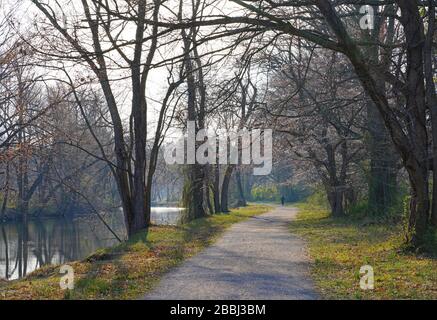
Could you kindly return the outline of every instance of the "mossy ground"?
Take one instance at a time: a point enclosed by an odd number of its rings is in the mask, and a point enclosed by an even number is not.
[[[314,262],[312,274],[317,287],[323,298],[332,299],[437,299],[437,259],[432,256],[419,254],[406,251],[403,246],[404,240],[402,227],[398,225],[390,225],[368,221],[345,219],[335,219],[329,216],[329,212],[321,207],[307,204],[300,204],[297,219],[291,223],[291,231],[304,237],[308,242],[309,252]],[[373,267],[375,280],[374,285],[374,290],[361,290],[360,285],[360,268],[364,265],[369,265]]]
[[[75,290],[61,290],[59,283],[61,278],[60,266],[48,266],[38,270],[21,280],[6,282],[0,282],[0,299],[135,299],[151,290],[165,272],[181,263],[185,259],[192,256],[210,244],[229,226],[253,216],[267,212],[271,207],[264,205],[253,205],[243,208],[234,209],[228,214],[215,215],[178,226],[152,226],[147,233],[139,234],[133,239],[116,247],[98,251],[83,261],[79,261],[68,263],[74,268],[75,278]]]

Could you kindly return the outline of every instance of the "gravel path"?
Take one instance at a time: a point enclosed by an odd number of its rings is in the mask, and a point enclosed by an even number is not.
[[[206,299],[222,300],[247,299],[318,299],[309,275],[309,260],[305,252],[305,244],[303,240],[291,234],[287,227],[287,223],[295,217],[298,209],[287,207],[278,207],[267,213],[236,224],[229,228],[217,242],[164,276],[156,288],[142,299],[171,299],[178,300],[185,299],[189,300]]]

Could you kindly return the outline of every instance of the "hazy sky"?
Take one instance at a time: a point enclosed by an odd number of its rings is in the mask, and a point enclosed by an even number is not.
[[[1,15],[10,12],[10,8],[14,7],[13,13],[16,21],[20,22],[20,32],[25,37],[33,27],[33,21],[41,21],[41,14],[31,2],[30,0],[0,0]],[[167,78],[169,73],[165,67],[153,69],[150,73],[146,92],[149,104],[149,119],[152,124],[158,113],[160,102],[167,89]],[[121,111],[126,119],[130,113],[131,86],[128,69],[115,68],[109,73],[112,79],[126,78],[126,80],[118,80],[113,87],[114,91],[118,98]],[[72,32],[71,27],[74,21],[82,18],[77,16],[77,12],[80,14],[82,7],[79,0],[61,0],[57,1],[62,5],[62,10],[56,7],[54,0],[48,0],[55,9],[58,16],[62,18],[62,11],[66,14],[64,21],[69,29],[70,35]],[[215,6],[206,9],[205,14],[228,14],[233,15],[239,13],[235,5],[230,3],[226,0],[215,1]],[[160,46],[154,60],[155,63],[164,58],[182,54],[182,42],[177,42],[170,45]],[[232,76],[232,71],[229,59],[225,60],[214,68],[218,71],[211,75],[214,79]],[[82,77],[87,74],[94,76],[89,68],[77,67],[69,68],[72,77]],[[217,49],[227,44],[220,40],[209,43],[200,49],[202,54],[205,50]],[[123,30],[123,38],[127,40],[134,39],[135,26],[133,25]],[[88,30],[78,30],[79,39],[84,40],[89,44],[91,43]],[[116,63],[120,63],[126,68],[126,64],[117,53],[113,52],[110,56]],[[50,72],[53,77],[63,77],[57,72]],[[129,47],[124,49],[128,56],[133,52]],[[164,11],[162,13],[163,19],[170,14]],[[43,24],[38,23],[38,28],[43,28]],[[208,30],[203,29],[204,35]],[[46,74],[47,70],[40,70]],[[175,33],[175,37],[180,35]],[[178,3],[174,1],[175,5]]]

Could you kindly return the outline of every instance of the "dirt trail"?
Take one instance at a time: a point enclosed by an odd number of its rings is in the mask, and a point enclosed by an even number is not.
[[[225,232],[217,242],[166,275],[154,290],[142,299],[215,299],[219,300],[230,299],[318,299],[309,274],[309,266],[310,262],[306,254],[305,242],[300,238],[291,234],[286,225],[296,216],[297,209],[289,207],[278,207],[267,213],[251,218],[243,222],[235,224]]]

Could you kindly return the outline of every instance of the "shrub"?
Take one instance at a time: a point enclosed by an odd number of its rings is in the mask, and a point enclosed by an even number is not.
[[[276,186],[274,185],[264,185],[262,186],[257,186],[252,188],[251,193],[252,197],[254,201],[279,201],[280,199],[280,194]]]

